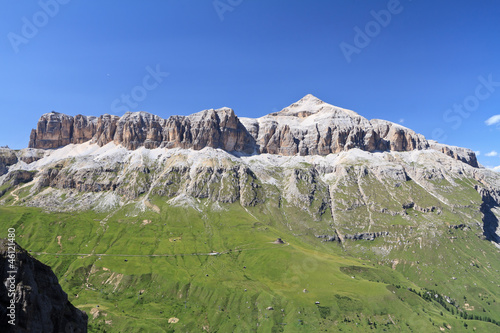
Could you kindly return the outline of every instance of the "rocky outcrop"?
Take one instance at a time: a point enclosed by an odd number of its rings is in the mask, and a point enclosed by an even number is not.
[[[14,170],[7,175],[6,182],[11,182],[14,186],[19,184],[22,183],[26,183],[31,181],[36,173],[36,171],[20,170]]]
[[[45,154],[44,150],[38,149],[29,148],[25,148],[25,149],[20,150],[17,154],[19,160],[23,161],[24,163],[29,164],[34,162],[42,158],[43,158],[44,154]]]
[[[423,213],[436,212],[434,211],[440,212],[440,211],[437,207],[433,206],[427,207],[421,207],[413,202],[407,202],[409,203],[404,203],[402,204],[402,208],[406,210],[409,209],[413,209],[416,211],[418,211]]]
[[[0,176],[5,174],[8,170],[8,167],[18,162],[18,159],[14,151],[11,150],[7,148],[0,148]]]
[[[357,240],[373,240],[376,238],[389,235],[389,232],[385,231],[381,231],[383,232],[372,232],[360,233],[352,234],[354,235],[348,234],[344,235],[345,240],[346,239]]]
[[[28,148],[17,151],[12,150],[8,148],[0,148],[0,177],[8,172],[9,167],[21,161],[27,164],[29,164],[40,159],[44,156],[44,151],[42,150]]]
[[[470,149],[440,144],[432,140],[429,140],[430,148],[441,152],[457,160],[461,161],[470,165],[474,167],[479,167],[475,153]]]
[[[500,189],[490,187],[484,188],[486,187],[477,186],[476,184],[475,188],[481,196],[483,203],[484,203],[490,206],[500,206]]]
[[[379,237],[381,237],[389,235],[389,232],[385,231],[381,231],[383,232],[368,232],[352,234],[346,234],[342,237],[337,234],[332,236],[328,235],[316,235],[317,238],[321,239],[325,242],[340,242],[344,240],[342,239],[359,240],[368,240],[372,241]]]
[[[4,181],[2,182],[2,186],[0,189],[0,196],[4,195],[4,194],[12,188],[22,183],[27,183],[33,180],[34,176],[36,173],[36,171],[18,170],[13,170],[4,177],[6,177]]]
[[[57,278],[50,268],[32,257],[24,250],[16,244],[11,246],[6,239],[0,239],[0,278],[2,282],[0,288],[0,331],[5,332],[82,332],[87,332],[87,323],[88,319],[86,314],[73,306],[68,300],[67,294],[62,290]],[[10,297],[6,286],[10,286],[10,281],[13,281],[13,289],[15,289],[15,327],[7,323],[10,303]],[[9,260],[9,247],[16,252],[15,267],[14,271],[10,266]],[[12,280],[7,280],[12,277]]]
[[[136,149],[143,146],[149,149],[161,148],[180,148],[200,150],[205,147],[218,148],[231,152],[276,154],[289,156],[298,155],[326,155],[356,148],[371,152],[382,151],[407,151],[427,149],[435,149],[455,159],[476,167],[478,166],[475,153],[468,149],[447,146],[431,141],[409,129],[391,122],[377,119],[369,120],[350,110],[340,108],[326,103],[311,95],[307,96],[280,111],[257,119],[247,118],[237,118],[232,109],[226,108],[205,110],[188,116],[172,116],[166,119],[144,112],[128,112],[122,117],[106,115],[98,117],[78,115],[74,117],[54,112],[42,115],[36,129],[32,130],[29,147],[34,148],[56,148],[72,143],[76,144],[89,141],[102,146],[110,142],[119,144],[129,149]]]

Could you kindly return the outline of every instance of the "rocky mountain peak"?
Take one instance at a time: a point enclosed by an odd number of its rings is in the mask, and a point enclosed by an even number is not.
[[[367,119],[356,113],[356,112],[338,107],[325,102],[311,94],[308,94],[298,101],[283,109],[279,112],[271,114],[271,116],[292,116],[300,118],[305,118],[319,113],[327,117],[334,118],[354,118],[356,119],[361,118],[365,120]]]
[[[313,111],[317,111],[320,107],[321,105],[326,104],[328,104],[311,94],[307,94],[302,98],[298,101],[290,105],[288,108],[289,109],[299,108],[304,110],[305,112],[306,110]]]

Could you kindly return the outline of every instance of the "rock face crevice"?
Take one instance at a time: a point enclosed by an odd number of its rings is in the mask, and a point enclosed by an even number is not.
[[[2,283],[0,287],[0,332],[57,332],[80,333],[87,332],[87,325],[88,317],[84,312],[74,307],[68,300],[67,294],[62,290],[57,278],[50,268],[32,257],[24,250],[16,244],[14,247],[17,257],[15,264],[17,272],[15,276],[16,304],[16,327],[7,323],[7,308],[10,304],[6,284],[10,269],[8,260],[8,241],[0,238],[0,276]]]
[[[500,245],[500,236],[496,233],[499,226],[499,221],[496,215],[492,212],[491,208],[488,204],[482,203],[480,210],[483,215],[483,234],[487,240],[492,241]]]
[[[128,112],[121,117],[106,114],[98,117],[78,115],[74,117],[54,112],[42,115],[35,129],[31,131],[29,148],[50,149],[89,141],[101,146],[113,142],[132,150],[141,147],[150,149],[159,148],[179,148],[200,150],[206,147],[219,148],[229,152],[238,152],[246,154],[265,153],[289,156],[298,155],[326,155],[356,148],[371,152],[382,151],[407,151],[429,149],[434,149],[474,167],[478,167],[475,154],[469,149],[440,145],[409,129],[391,122],[377,119],[369,120],[350,110],[340,108],[326,103],[311,95],[305,97],[282,110],[257,119],[249,118],[238,118],[232,109],[226,108],[205,110],[188,116],[172,116],[166,119],[144,112]]]
[[[494,214],[493,209],[500,207],[500,191],[492,189],[480,188],[479,187],[478,191],[481,196],[482,202],[480,210],[483,215],[482,219],[483,221],[483,234],[486,239],[495,243],[500,244],[500,236],[498,232],[499,228],[499,221],[498,217]]]

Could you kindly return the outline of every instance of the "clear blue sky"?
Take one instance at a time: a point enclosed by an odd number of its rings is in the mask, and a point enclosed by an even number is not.
[[[54,110],[72,115],[124,114],[125,109],[135,111],[142,110],[165,117],[176,114],[185,115],[209,108],[232,107],[238,116],[259,117],[282,108],[311,93],[329,103],[354,110],[369,119],[378,118],[399,122],[431,139],[480,151],[479,162],[489,166],[500,166],[500,156],[486,156],[488,152],[499,151],[500,117],[494,118],[489,126],[484,121],[500,113],[500,4],[494,0],[472,1],[457,0],[449,1],[404,0],[398,1],[325,0],[309,1],[277,0],[177,0],[122,1],[42,0],[38,1],[4,1],[0,17],[0,104],[2,115],[0,126],[0,144],[20,149],[27,146],[30,132],[41,114]],[[159,71],[154,81],[150,72]],[[136,96],[124,101],[122,95]]]

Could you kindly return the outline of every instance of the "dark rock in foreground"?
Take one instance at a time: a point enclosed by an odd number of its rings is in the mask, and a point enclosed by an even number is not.
[[[0,332],[49,332],[82,333],[87,332],[87,314],[73,306],[68,300],[67,294],[62,290],[57,278],[50,268],[37,260],[16,244],[12,247],[6,239],[0,239],[0,276],[2,283],[0,287]],[[15,292],[15,327],[7,322],[12,319],[7,316],[10,312],[10,301],[9,292],[6,286],[10,281],[10,276],[14,276]],[[11,269],[9,259],[9,253],[14,249],[17,257],[14,264],[16,273],[10,274]]]

